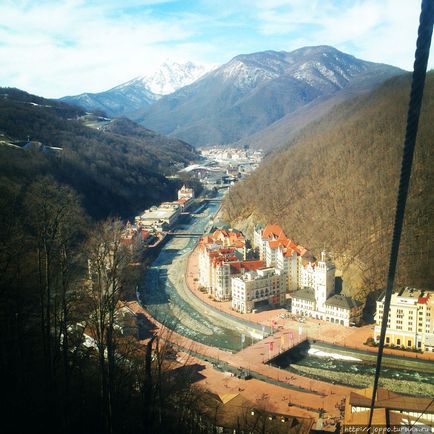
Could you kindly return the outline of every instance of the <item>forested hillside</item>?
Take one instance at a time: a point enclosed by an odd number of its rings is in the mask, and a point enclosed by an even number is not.
[[[125,312],[130,312],[126,303],[134,298],[141,271],[136,262],[141,252],[132,252],[121,242],[123,224],[112,216],[130,214],[164,198],[174,198],[177,184],[164,177],[196,157],[196,152],[188,144],[161,136],[123,119],[113,121],[95,116],[91,117],[75,107],[30,95],[15,89],[2,89],[0,97],[0,373],[2,404],[0,412],[4,432],[17,434],[29,431],[52,433],[115,433],[150,432],[155,433],[192,432],[191,423],[186,420],[202,392],[192,387],[194,372],[183,366],[176,370],[165,357],[169,349],[162,344],[150,357],[152,348],[139,343],[153,326],[138,315],[137,321],[123,322]],[[93,129],[82,123],[93,124]]]
[[[362,294],[359,290],[371,290],[385,285],[406,121],[410,81],[410,75],[392,79],[372,92],[335,107],[320,120],[309,125],[279,153],[273,154],[247,179],[233,188],[224,203],[225,219],[236,225],[251,229],[254,223],[276,222],[282,225],[289,236],[316,252],[325,247],[335,259],[343,272],[345,291]],[[433,212],[434,167],[433,163],[434,121],[434,72],[430,72],[427,78],[401,246],[396,284],[432,288],[434,284]]]
[[[40,176],[49,175],[62,184],[71,186],[81,197],[85,209],[91,216],[99,218],[112,214],[127,216],[152,204],[174,196],[177,185],[165,177],[198,157],[193,147],[182,141],[165,137],[144,128],[126,119],[117,119],[103,124],[99,129],[86,127],[82,122],[85,112],[75,107],[62,103],[33,96],[18,89],[0,89],[0,161],[1,182],[21,186]],[[7,146],[7,143],[24,143],[29,139],[45,146],[62,148],[58,151],[44,152],[39,149],[27,150],[17,147]]]

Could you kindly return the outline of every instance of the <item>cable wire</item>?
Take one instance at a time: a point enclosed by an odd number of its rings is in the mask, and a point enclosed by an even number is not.
[[[369,419],[368,432],[371,432],[372,421],[381,368],[385,337],[395,276],[398,255],[410,178],[421,107],[430,47],[433,29],[434,13],[434,0],[422,0],[421,10],[413,71],[407,120],[406,132],[397,201],[393,235],[389,263],[389,269],[387,277],[387,284],[384,302],[380,336],[373,390]]]
[[[433,398],[422,412],[414,422],[411,426],[410,428],[413,428],[419,420],[425,413],[428,409],[434,402],[434,398]]]

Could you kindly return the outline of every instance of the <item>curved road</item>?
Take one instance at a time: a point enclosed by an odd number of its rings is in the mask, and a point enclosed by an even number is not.
[[[185,283],[185,272],[187,259],[196,243],[195,239],[173,238],[162,249],[159,255],[147,272],[144,283],[140,289],[141,302],[146,305],[147,310],[160,322],[189,338],[208,345],[231,351],[237,351],[242,348],[241,334],[249,335],[252,327],[241,319],[227,316],[208,306],[192,294]],[[220,203],[209,203],[201,214],[195,217],[191,217],[191,221],[180,228],[188,232],[203,232],[213,218],[219,207]]]
[[[195,239],[174,238],[165,245],[147,273],[144,284],[141,289],[141,299],[146,308],[158,321],[179,333],[193,340],[209,346],[232,351],[239,351],[242,347],[241,334],[248,336],[251,330],[251,326],[240,318],[227,316],[209,306],[195,296],[188,288],[185,279],[186,264],[189,256],[196,243]],[[342,377],[347,372],[371,377],[371,367],[363,365],[349,367],[341,361],[332,362],[328,359],[308,356],[299,364],[301,369],[318,372],[326,371]],[[200,215],[192,218],[190,223],[184,225],[183,230],[191,232],[203,232],[218,210],[219,204],[211,202]],[[413,366],[413,370],[405,374],[406,380],[414,384],[431,382],[432,376],[431,369],[421,376]],[[392,378],[397,375],[395,371],[385,368],[386,377]],[[417,361],[407,360],[406,364],[413,365]],[[332,347],[334,351],[339,351],[339,347]],[[312,371],[310,376],[315,377]],[[367,354],[365,358],[373,355]]]

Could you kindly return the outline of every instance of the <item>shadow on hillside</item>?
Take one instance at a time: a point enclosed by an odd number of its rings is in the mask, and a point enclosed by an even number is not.
[[[375,322],[374,315],[375,315],[376,307],[376,302],[378,298],[379,298],[383,291],[383,289],[377,289],[377,290],[370,292],[367,298],[365,306],[362,315],[363,322],[366,324],[371,324]]]

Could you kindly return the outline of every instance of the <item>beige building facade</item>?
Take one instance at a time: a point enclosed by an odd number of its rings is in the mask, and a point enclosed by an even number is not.
[[[385,340],[385,345],[406,348],[411,348],[418,349],[422,351],[434,351],[434,291],[430,291],[406,287],[392,294]],[[375,320],[376,324],[374,330],[374,341],[379,342],[384,305],[385,294],[383,294],[377,301]]]
[[[270,267],[247,272],[241,276],[232,278],[232,308],[237,311],[243,313],[250,313],[257,307],[263,306],[265,304],[277,307],[285,304],[286,281],[286,275],[284,271]]]

